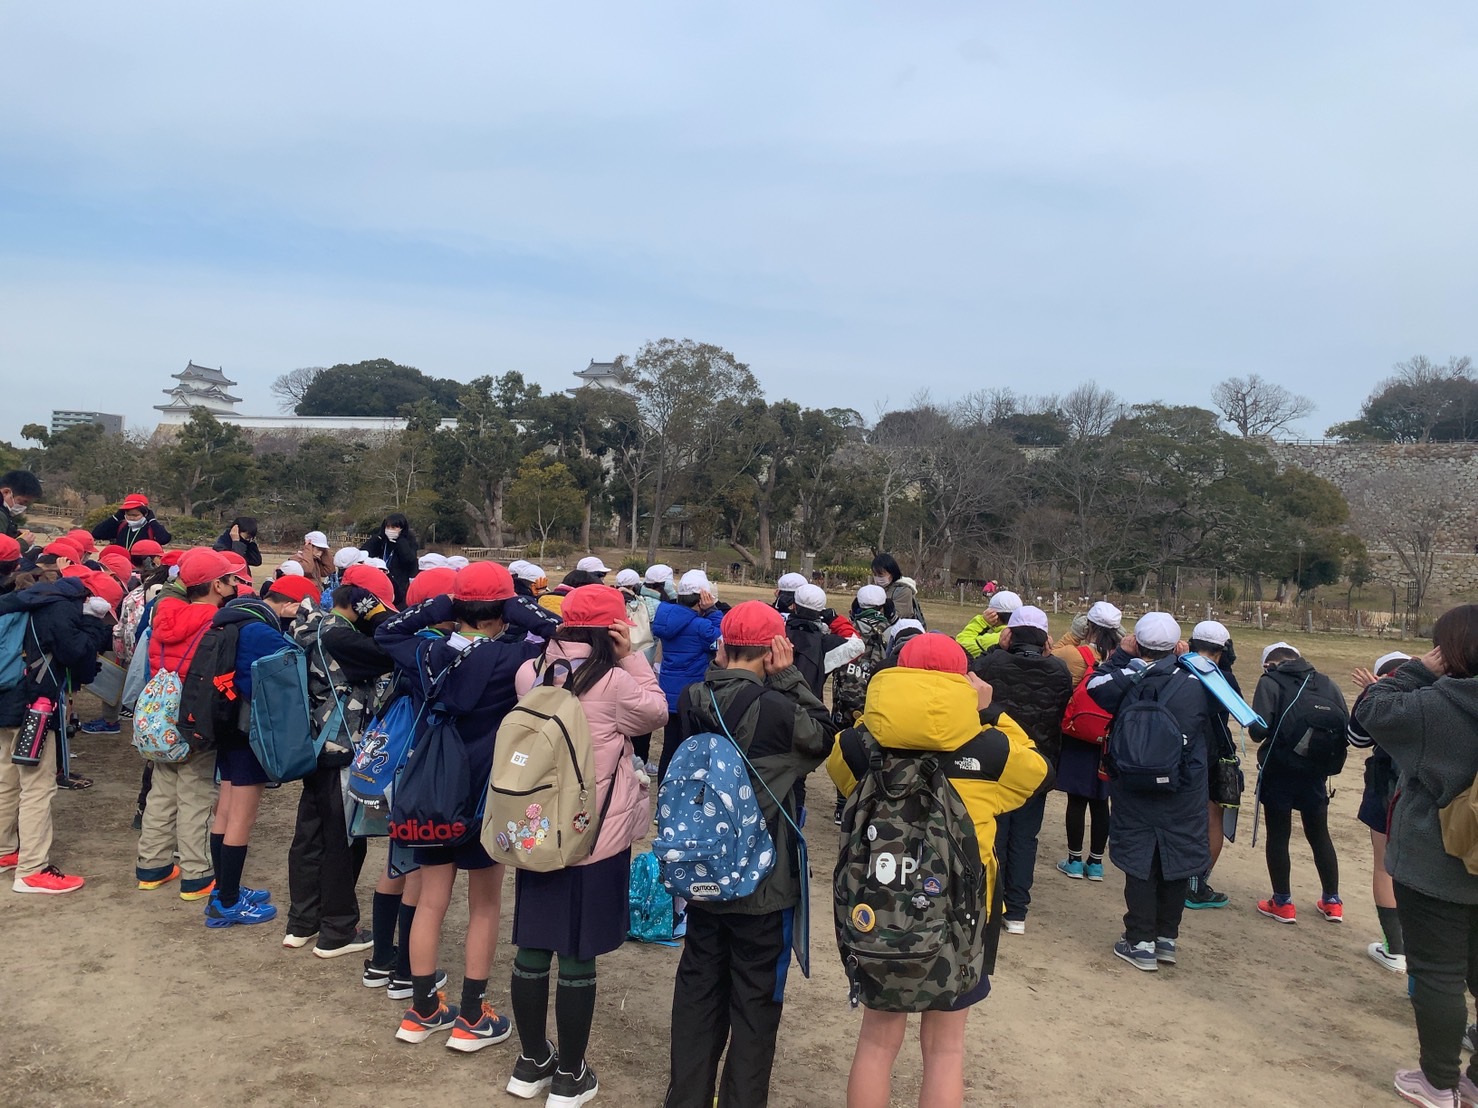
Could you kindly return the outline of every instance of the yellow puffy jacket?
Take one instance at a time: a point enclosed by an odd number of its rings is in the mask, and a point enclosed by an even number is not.
[[[997,863],[994,852],[996,817],[1021,807],[1049,783],[1050,768],[1023,730],[1007,714],[986,712],[986,718],[994,721],[982,726],[975,688],[961,675],[891,666],[876,673],[869,686],[861,724],[884,748],[952,753],[955,758],[943,760],[944,769],[974,821],[985,874],[985,903],[995,910]],[[867,763],[861,737],[854,729],[842,732],[826,766],[840,793],[851,795]]]

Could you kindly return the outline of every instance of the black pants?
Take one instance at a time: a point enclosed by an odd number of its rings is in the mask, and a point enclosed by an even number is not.
[[[781,911],[758,916],[710,912],[699,905],[689,904],[686,940],[677,972],[672,1005],[670,1082],[663,1108],[710,1108],[713,1102],[720,1058],[728,1047],[719,1094],[719,1108],[762,1108],[767,1102],[782,1004],[775,996],[778,968],[789,956]]]
[[[1070,854],[1082,854],[1089,813],[1091,812],[1091,835],[1088,853],[1100,858],[1105,854],[1110,833],[1110,806],[1107,798],[1090,799],[1068,793],[1066,804],[1065,823],[1068,850]]]
[[[1163,876],[1160,854],[1157,846],[1152,860],[1151,877],[1146,880],[1126,874],[1125,896],[1126,912],[1124,916],[1125,937],[1129,943],[1154,942],[1156,938],[1174,939],[1178,937],[1179,926],[1184,913],[1184,902],[1189,890],[1189,879],[1167,880]]]
[[[651,732],[641,735],[631,736],[631,741],[634,753],[641,758],[644,763],[650,761]]]
[[[1265,808],[1267,837],[1265,847],[1265,854],[1273,894],[1291,896],[1291,863],[1289,851],[1292,831],[1292,811],[1285,809]],[[1321,896],[1338,895],[1339,877],[1337,856],[1328,825],[1328,805],[1300,812],[1305,837],[1310,847],[1322,887]]]
[[[997,817],[997,834],[995,846],[1005,904],[1005,920],[1025,920],[1031,899],[1031,892],[1038,848],[1038,840],[1045,812],[1046,795],[1042,794],[1010,813]]]
[[[681,743],[683,739],[680,717],[674,713],[670,713],[663,732],[663,738],[659,761],[658,785],[664,780],[670,762],[677,748]]]
[[[1468,1020],[1467,993],[1478,996],[1478,905],[1457,904],[1431,897],[1396,882],[1395,888],[1397,907],[1406,948],[1407,970],[1412,983],[1411,996],[1419,1040],[1421,1069],[1431,1083],[1439,1089],[1450,1089],[1458,1085],[1461,1069],[1461,1040]],[[1478,1081],[1478,1054],[1469,1062],[1468,1075]]]
[[[340,768],[318,768],[304,778],[295,833],[289,852],[288,872],[291,903],[286,930],[295,935],[320,934],[322,942],[345,941],[355,935],[360,918],[356,887],[366,851],[365,839],[347,840]]]

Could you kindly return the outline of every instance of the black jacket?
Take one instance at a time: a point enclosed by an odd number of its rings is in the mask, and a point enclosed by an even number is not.
[[[386,572],[395,589],[395,603],[398,608],[404,608],[406,594],[410,582],[419,572],[418,548],[413,535],[408,531],[403,532],[399,538],[393,542],[388,540],[381,529],[368,539],[364,548],[369,557],[383,559],[386,563]]]
[[[30,629],[26,632],[23,649],[27,665],[26,680],[11,690],[0,693],[0,726],[19,726],[29,705],[40,696],[57,702],[62,678],[72,691],[96,678],[99,666],[97,655],[111,644],[112,623],[85,614],[83,606],[87,593],[80,579],[64,578],[0,596],[0,615],[26,611],[30,616]],[[48,653],[51,657],[51,668],[33,665]]]
[[[130,529],[121,509],[93,528],[91,533],[94,538],[107,543],[131,548],[134,543],[142,539],[151,539],[166,547],[171,541],[171,535],[151,509],[144,508],[144,525],[135,529]]]
[[[262,559],[258,543],[254,540],[250,541],[232,540],[229,528],[215,541],[213,549],[222,552],[233,552],[244,558],[248,566],[262,566]]]
[[[992,647],[970,663],[970,670],[994,687],[993,706],[1001,709],[1023,729],[1049,764],[1055,768],[1060,755],[1062,739],[1061,726],[1063,714],[1073,690],[1071,674],[1065,661],[1042,651],[1039,647],[1013,643],[1009,648]]]
[[[822,698],[827,674],[825,660],[828,653],[847,642],[844,636],[832,633],[823,623],[793,615],[786,623],[786,635],[794,649],[794,664],[799,669],[807,684],[816,697]]]
[[[1253,708],[1269,725],[1267,729],[1254,722],[1248,730],[1255,743],[1260,744],[1257,757],[1259,766],[1265,766],[1272,748],[1267,740],[1276,733],[1279,723],[1307,678],[1309,687],[1343,706],[1345,702],[1342,692],[1332,679],[1318,672],[1306,659],[1299,657],[1281,663],[1266,671],[1259,679],[1254,693]],[[1280,762],[1273,762],[1273,770],[1282,777],[1293,771]]]

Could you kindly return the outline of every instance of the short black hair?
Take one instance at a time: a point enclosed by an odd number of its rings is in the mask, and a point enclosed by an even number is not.
[[[354,585],[339,585],[331,591],[331,601],[333,606],[337,608],[348,607],[352,604]]]
[[[725,652],[728,659],[744,662],[753,662],[761,659],[770,652],[771,647],[767,645],[735,645],[725,644]]]
[[[872,560],[871,567],[874,573],[887,573],[892,581],[896,581],[904,575],[892,553],[878,553]]]
[[[238,528],[239,532],[244,535],[255,535],[258,530],[258,521],[252,517],[237,517],[234,521],[234,525]]]
[[[1296,659],[1300,656],[1297,651],[1289,648],[1280,648],[1269,653],[1263,663],[1265,667],[1278,664]]]
[[[1048,633],[1039,628],[1028,626],[1010,628],[1012,644],[1018,643],[1038,647],[1045,647],[1049,637]]]
[[[396,512],[388,515],[383,520],[382,527],[398,527],[403,530],[409,528],[410,524],[406,516],[402,513]]]
[[[1220,654],[1225,650],[1223,644],[1214,643],[1206,640],[1192,638],[1188,644],[1190,651],[1195,652],[1204,652]]]
[[[586,585],[603,583],[600,576],[589,571],[576,570],[569,571],[562,580],[562,584],[574,588],[581,587]]]
[[[700,600],[700,595],[692,593],[678,593],[676,603],[689,608],[696,608]]]
[[[200,584],[186,587],[185,592],[185,600],[192,602],[197,601],[208,595],[215,581],[214,580]]]
[[[477,625],[487,621],[504,619],[504,600],[484,601],[453,599],[452,616],[460,622],[471,625]]]
[[[0,488],[6,488],[16,495],[34,499],[42,496],[42,486],[35,474],[26,470],[11,470],[0,476]]]
[[[1147,661],[1154,662],[1164,659],[1174,653],[1174,647],[1158,650],[1149,648],[1141,644],[1138,648],[1140,658]]]

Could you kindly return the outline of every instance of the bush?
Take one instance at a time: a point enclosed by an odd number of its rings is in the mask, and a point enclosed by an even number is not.
[[[645,559],[634,556],[629,556],[621,562],[617,569],[620,570],[631,569],[645,576],[646,564]]]
[[[562,540],[550,540],[544,544],[542,557],[546,560],[557,561],[566,559],[577,552],[577,547],[575,543]],[[527,545],[527,549],[537,552],[539,545],[535,539]]]
[[[189,516],[161,518],[172,537],[171,545],[177,547],[212,544],[224,528],[214,520],[202,519]]]

